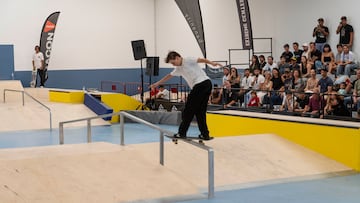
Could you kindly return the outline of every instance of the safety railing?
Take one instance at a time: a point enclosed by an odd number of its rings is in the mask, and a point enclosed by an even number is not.
[[[123,147],[125,145],[124,126],[124,121],[125,117],[139,123],[143,124],[160,132],[160,164],[164,166],[164,138],[166,137],[170,138],[175,133],[168,130],[163,129],[158,126],[125,112],[114,112],[116,113],[107,114],[91,117],[73,120],[60,122],[59,125],[59,143],[64,145],[64,124],[85,121],[87,122],[87,142],[91,142],[92,138],[91,129],[91,120],[107,117],[114,116],[120,116],[120,143]],[[213,148],[190,140],[181,139],[179,140],[204,150],[208,151],[208,198],[214,198],[214,153]]]
[[[358,118],[352,118],[352,112],[356,105],[353,100],[353,94],[326,93],[314,93],[310,91],[303,92],[305,91],[287,90],[289,91],[279,90],[270,90],[235,88],[228,89],[222,87],[218,87],[212,89],[216,90],[218,97],[213,97],[219,102],[213,104],[222,106],[223,108],[245,110],[249,110],[264,113],[272,113],[296,116],[301,116],[342,120],[360,121]],[[315,94],[319,95],[319,103],[320,109],[317,114],[312,114],[312,112],[305,111],[304,106],[301,106],[297,100],[302,101],[309,101],[310,96]],[[326,107],[330,104],[329,100],[330,96],[334,96],[338,99],[341,98],[340,103],[345,106],[348,111],[348,115],[345,114],[337,115],[338,111],[334,112],[332,111],[326,112]],[[260,106],[248,106],[251,92],[256,92],[256,96],[259,98]],[[292,96],[287,100],[291,102],[290,109],[286,108],[281,108],[284,100],[286,93],[287,91]],[[237,94],[236,99],[231,103],[232,98],[228,95],[229,93],[233,94]],[[226,105],[230,103],[232,105]]]
[[[25,94],[33,100],[45,108],[49,111],[49,128],[51,132],[52,130],[52,116],[51,109],[47,106],[41,102],[25,91],[23,90],[4,89],[3,92],[3,101],[5,104],[6,100],[6,92],[18,92],[22,93],[22,103],[24,107],[25,103],[24,96]]]

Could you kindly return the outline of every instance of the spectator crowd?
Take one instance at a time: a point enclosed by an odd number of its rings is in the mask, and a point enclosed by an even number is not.
[[[333,52],[331,47],[327,42],[330,30],[325,26],[323,17],[318,19],[318,24],[313,30],[314,41],[309,43],[303,43],[301,47],[298,42],[293,42],[291,50],[289,43],[283,46],[284,50],[277,64],[272,56],[257,55],[253,55],[249,67],[245,69],[243,75],[240,75],[235,67],[224,67],[223,72],[224,74],[221,85],[215,85],[208,103],[222,105],[226,108],[230,108],[237,105],[239,106],[253,108],[265,108],[274,111],[279,111],[304,116],[319,117],[321,118],[329,115],[347,117],[352,117],[352,111],[357,111],[357,116],[360,117],[360,69],[357,71],[358,65],[356,54],[351,51],[353,46],[354,38],[354,31],[352,26],[347,23],[347,17],[343,16],[336,32],[339,36],[339,42],[336,46],[335,52]]]

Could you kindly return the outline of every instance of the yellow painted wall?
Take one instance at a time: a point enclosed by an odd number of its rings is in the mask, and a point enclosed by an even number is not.
[[[102,94],[101,97],[101,101],[113,109],[114,112],[117,112],[121,110],[136,110],[140,105],[141,107],[141,103],[133,98],[124,94],[116,93],[112,94]],[[111,120],[112,123],[116,123],[119,122],[119,116],[113,116]]]
[[[278,135],[308,148],[346,165],[356,170],[360,171],[360,129],[320,125],[314,124],[299,123],[287,121],[283,121],[255,118],[235,116],[215,114],[207,114],[207,121],[209,129],[211,135],[216,137],[223,136],[231,136],[255,134],[270,133]]]
[[[49,99],[51,102],[55,102],[72,103],[83,103],[84,101],[84,93],[81,91],[56,91],[50,90],[49,93]]]

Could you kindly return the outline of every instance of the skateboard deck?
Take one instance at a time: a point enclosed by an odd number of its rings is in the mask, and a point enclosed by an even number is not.
[[[37,74],[36,69],[33,69],[32,72],[31,80],[30,85],[30,87],[34,88],[36,86],[36,82]]]
[[[204,144],[204,141],[209,141],[213,139],[213,138],[212,136],[210,140],[208,140],[202,139],[198,137],[194,137],[188,136],[185,138],[180,138],[172,136],[167,136],[172,139],[172,141],[176,144],[178,144],[178,140],[182,140],[181,139],[192,141],[193,140],[199,140],[197,141],[201,144]]]

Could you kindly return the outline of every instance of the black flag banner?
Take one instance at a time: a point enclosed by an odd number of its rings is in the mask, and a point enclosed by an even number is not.
[[[249,49],[247,50],[253,49],[253,42],[252,29],[250,15],[250,11],[248,3],[248,0],[236,0],[238,11],[240,21],[240,25],[242,34],[242,39],[243,49]]]
[[[55,12],[49,15],[44,24],[41,32],[40,43],[40,50],[44,55],[44,62],[46,77],[45,75],[45,79],[46,81],[48,77],[47,73],[47,69],[49,62],[52,46],[52,44],[54,37],[55,30],[59,14],[61,13],[59,12]]]
[[[199,0],[175,0],[175,1],[183,14],[191,29],[200,47],[204,57],[206,58],[206,54],[205,41],[204,34],[202,17],[200,7]]]

